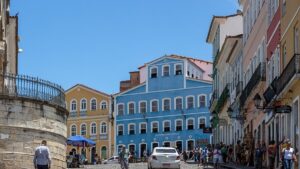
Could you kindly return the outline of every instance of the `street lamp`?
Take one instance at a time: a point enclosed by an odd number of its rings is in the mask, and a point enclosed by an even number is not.
[[[273,110],[275,114],[276,113],[290,113],[292,109],[291,106],[287,105],[283,105],[271,106],[265,106],[263,102],[263,104],[261,107],[262,99],[258,93],[253,97],[255,98],[253,98],[255,105],[255,107],[260,110]]]
[[[239,115],[233,116],[233,109],[230,107],[228,107],[227,111],[228,115],[230,118],[240,120],[240,121],[245,120],[245,117],[243,115]]]

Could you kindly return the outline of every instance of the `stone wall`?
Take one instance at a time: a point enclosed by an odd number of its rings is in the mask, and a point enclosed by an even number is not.
[[[66,125],[67,111],[62,108],[53,106],[46,103],[33,100],[6,97],[0,96],[0,169],[33,169],[33,157],[35,148],[40,144],[42,140],[46,139],[50,150],[52,161],[51,168],[55,169],[66,168],[66,140],[67,132]]]

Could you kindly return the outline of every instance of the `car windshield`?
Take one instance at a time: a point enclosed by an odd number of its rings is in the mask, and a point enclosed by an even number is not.
[[[176,150],[174,149],[156,149],[156,153],[176,153]]]

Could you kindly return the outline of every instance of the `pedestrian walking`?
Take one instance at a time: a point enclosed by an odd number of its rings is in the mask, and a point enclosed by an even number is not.
[[[263,152],[263,150],[260,143],[258,143],[256,148],[255,151],[255,168],[258,169],[262,169]]]
[[[274,169],[275,165],[276,149],[275,141],[273,140],[271,141],[270,142],[268,148],[268,153],[269,163],[270,165],[269,164],[269,169]]]
[[[240,144],[240,140],[238,140],[236,145],[235,146],[235,152],[236,162],[237,164],[241,164],[242,150],[243,152],[242,146]]]
[[[294,148],[291,147],[291,143],[289,140],[287,143],[287,147],[282,150],[282,154],[284,163],[284,169],[293,169],[293,162],[297,162],[297,159],[295,155],[295,151]]]
[[[119,162],[121,166],[121,169],[128,169],[128,160],[127,162],[128,158],[128,154],[127,154],[125,146],[123,146],[119,154]]]
[[[184,162],[186,163],[186,162],[188,158],[187,152],[185,150],[182,154]]]
[[[213,153],[213,157],[214,169],[219,169],[219,165],[221,157],[221,154],[220,145],[217,145],[214,150]]]
[[[42,144],[36,148],[35,151],[34,157],[33,161],[35,169],[50,169],[51,167],[51,158],[49,148],[47,146],[47,142],[48,141],[44,140],[40,143]]]
[[[227,161],[227,149],[226,145],[222,145],[221,152],[223,162],[226,163]]]

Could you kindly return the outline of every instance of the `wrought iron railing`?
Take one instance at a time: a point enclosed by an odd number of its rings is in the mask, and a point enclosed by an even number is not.
[[[221,95],[218,100],[215,110],[218,114],[219,113],[225,104],[226,101],[229,96],[229,92],[228,85],[226,85],[226,86],[223,90]]]
[[[210,104],[209,106],[211,109],[212,104],[213,106],[214,101],[218,100],[217,99],[217,90],[214,90],[212,94],[212,96],[210,100]]]
[[[281,93],[281,92],[293,77],[296,73],[300,73],[300,54],[295,54],[283,71],[277,81],[276,86],[277,91],[276,92],[277,95]]]
[[[65,108],[65,98],[64,91],[62,87],[58,85],[45,80],[40,79],[35,77],[31,77],[23,75],[5,74],[0,74],[0,95],[4,95],[18,97],[27,98],[36,100],[43,101]]]
[[[237,98],[242,91],[243,89],[243,82],[241,81],[240,80],[236,86],[236,96]]]
[[[266,79],[266,67],[265,62],[263,62],[259,64],[256,69],[249,81],[244,89],[240,98],[240,102],[241,106],[243,106],[247,99],[250,95],[252,91],[255,87],[260,81],[265,81]]]
[[[277,91],[276,86],[277,78],[275,78],[271,83],[266,90],[263,95],[265,99],[267,105],[268,104],[269,104],[273,98],[274,98],[276,94],[276,89]]]

